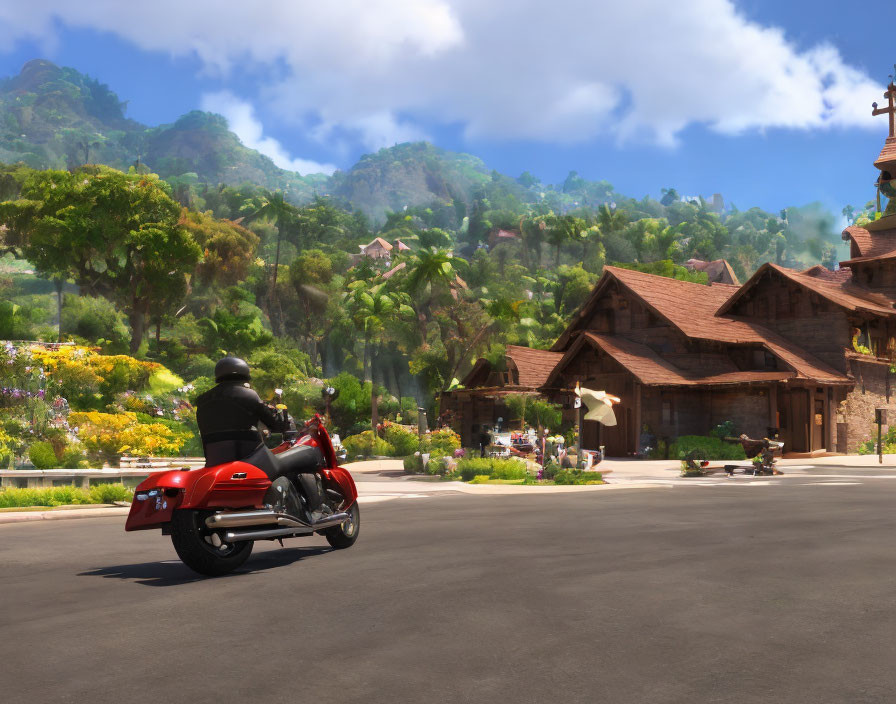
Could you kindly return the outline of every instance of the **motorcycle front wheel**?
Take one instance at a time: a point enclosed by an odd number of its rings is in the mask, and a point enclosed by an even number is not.
[[[197,510],[176,510],[173,515],[171,523],[171,537],[173,545],[180,559],[190,568],[200,574],[207,576],[220,576],[231,572],[241,566],[252,553],[253,541],[246,541],[230,544],[214,545],[211,539],[212,532],[205,527],[203,517]]]
[[[344,549],[352,546],[357,539],[360,528],[360,512],[357,499],[348,511],[351,517],[339,525],[324,530],[323,533],[331,547],[335,549]]]

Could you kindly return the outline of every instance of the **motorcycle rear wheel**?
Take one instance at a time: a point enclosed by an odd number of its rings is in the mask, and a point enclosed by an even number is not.
[[[227,545],[223,550],[208,542],[205,538],[211,534],[205,527],[200,512],[192,510],[176,510],[172,518],[171,525],[171,539],[179,558],[190,568],[200,574],[207,576],[220,576],[231,572],[243,565],[252,552],[253,541],[245,541]]]
[[[324,530],[323,533],[331,547],[335,549],[344,549],[352,546],[357,539],[360,528],[360,512],[357,499],[348,511],[351,517],[340,525]]]

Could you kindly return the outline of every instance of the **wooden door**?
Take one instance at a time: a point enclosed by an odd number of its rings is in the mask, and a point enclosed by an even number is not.
[[[789,393],[790,399],[791,437],[791,444],[790,448],[785,447],[785,451],[798,452],[808,452],[810,448],[809,390],[805,389],[794,389]]]

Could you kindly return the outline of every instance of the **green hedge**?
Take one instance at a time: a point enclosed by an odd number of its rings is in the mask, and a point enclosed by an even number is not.
[[[55,468],[60,465],[52,445],[48,442],[42,441],[38,441],[31,445],[28,452],[29,458],[34,467],[41,470]]]
[[[395,448],[389,443],[379,437],[374,435],[372,431],[368,430],[359,434],[347,437],[341,442],[346,450],[349,457],[361,456],[365,457],[378,456],[394,456],[395,452]]]
[[[9,488],[0,490],[0,508],[29,507],[108,503],[115,501],[130,501],[134,494],[122,484],[101,484],[93,486],[88,490],[72,486],[66,486],[36,489],[26,488]]]
[[[483,458],[459,459],[457,466],[457,471],[463,481],[470,481],[477,476],[487,476],[493,479],[524,479],[528,475],[526,464],[519,460],[511,459]]]
[[[423,472],[423,468],[422,457],[419,455],[412,455],[408,456],[403,459],[403,467],[405,472],[411,474],[418,474]]]
[[[603,482],[601,473],[592,471],[576,470],[561,470],[555,474],[553,479],[555,484],[562,485],[576,485],[599,484]]]
[[[741,444],[726,442],[717,437],[697,436],[681,436],[669,446],[669,457],[673,459],[683,459],[691,450],[699,450],[703,452],[707,460],[745,460],[746,456]]]

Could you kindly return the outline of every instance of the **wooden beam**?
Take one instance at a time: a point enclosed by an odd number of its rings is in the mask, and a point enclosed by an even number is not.
[[[634,437],[635,453],[637,454],[639,450],[641,428],[642,408],[642,386],[640,382],[634,380],[633,385],[634,407]]]

